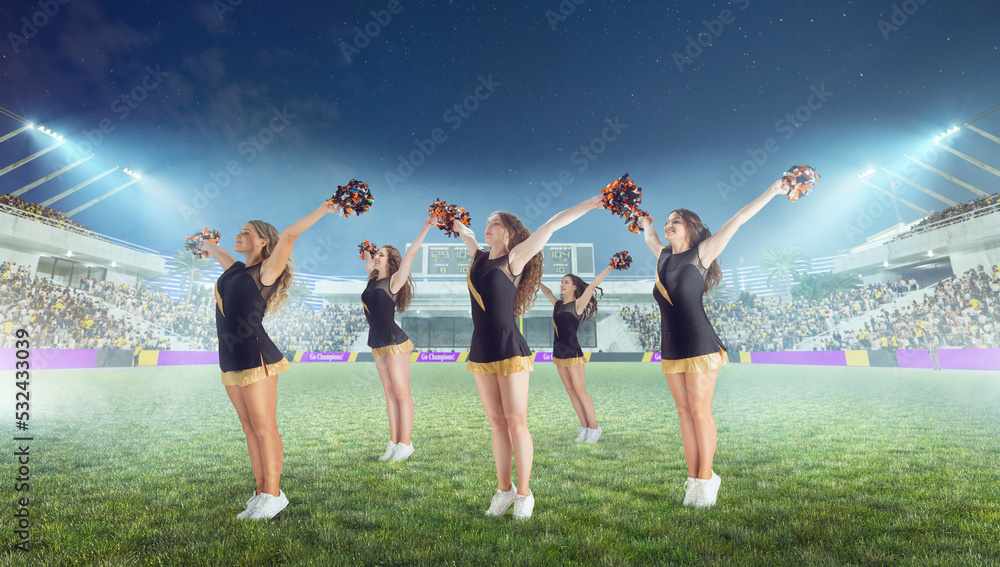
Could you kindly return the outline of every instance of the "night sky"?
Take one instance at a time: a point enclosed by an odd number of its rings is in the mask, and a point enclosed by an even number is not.
[[[93,230],[170,254],[182,244],[184,234],[205,226],[219,229],[226,247],[246,220],[261,217],[281,229],[306,213],[353,177],[369,182],[376,201],[371,213],[356,219],[325,218],[296,244],[296,256],[310,256],[321,239],[336,243],[337,259],[312,271],[332,275],[362,275],[356,244],[366,239],[401,246],[416,236],[431,200],[441,198],[469,208],[480,240],[489,212],[509,209],[534,229],[551,215],[588,197],[626,171],[638,182],[658,230],[672,208],[694,209],[715,230],[793,164],[810,163],[824,176],[813,194],[795,203],[776,200],[740,231],[721,259],[724,269],[738,266],[738,254],[754,265],[763,249],[795,244],[810,258],[836,254],[896,222],[894,212],[858,220],[877,195],[857,180],[857,173],[917,149],[936,134],[1000,104],[1000,4],[994,0],[741,1],[692,3],[644,1],[551,0],[518,5],[496,2],[276,2],[225,0],[174,3],[77,0],[15,1],[0,7],[5,39],[0,44],[0,105],[144,176],[138,183],[74,217]],[[598,263],[622,248],[643,255],[643,242],[607,211],[595,211],[553,237],[552,242],[597,242]],[[58,149],[0,178],[0,192],[10,192],[66,164],[66,152]],[[948,155],[925,156],[940,167],[992,194],[1000,189],[1000,179]],[[1000,167],[1000,146],[964,129],[947,143]],[[0,144],[0,167],[40,150],[51,140],[29,132]],[[22,196],[42,201],[101,171],[90,163]],[[929,173],[916,178],[959,202],[974,195]],[[99,183],[53,205],[67,211],[115,186]],[[927,209],[940,210],[944,204],[913,190],[904,197]],[[999,114],[976,125],[1000,135]],[[0,136],[21,126],[0,115]],[[458,242],[433,231],[427,242]],[[917,212],[903,208],[903,220],[917,220]],[[752,174],[731,179],[740,167]],[[888,188],[885,174],[872,180]]]

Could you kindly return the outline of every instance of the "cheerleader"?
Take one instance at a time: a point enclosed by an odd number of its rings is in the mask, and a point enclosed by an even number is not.
[[[392,460],[401,461],[411,456],[414,451],[410,436],[414,417],[414,403],[409,388],[410,368],[410,354],[414,346],[407,336],[395,322],[393,315],[394,311],[402,313],[407,309],[413,296],[414,284],[410,271],[412,263],[430,228],[436,224],[435,218],[429,215],[420,232],[403,256],[394,246],[384,245],[373,258],[369,251],[364,251],[365,268],[369,278],[367,286],[362,295],[364,313],[369,325],[368,346],[372,348],[376,368],[383,387],[386,399],[390,438],[380,461]]]
[[[528,311],[537,293],[542,271],[541,249],[556,230],[569,224],[590,210],[600,207],[601,197],[595,197],[554,216],[532,234],[515,215],[505,212],[494,213],[488,219],[484,235],[490,251],[480,249],[472,229],[459,223],[454,224],[473,258],[467,279],[471,300],[474,327],[467,367],[473,373],[479,395],[490,424],[498,488],[486,512],[486,516],[501,516],[513,505],[513,516],[519,520],[531,517],[535,500],[529,487],[534,446],[526,423],[529,373],[533,368],[532,353],[519,330],[516,318]],[[517,487],[512,484],[512,457],[517,463]]]
[[[603,431],[597,423],[593,401],[586,389],[586,379],[584,367],[586,360],[577,338],[577,332],[580,324],[595,316],[597,309],[597,298],[594,291],[604,292],[597,286],[612,272],[612,267],[608,266],[588,285],[579,277],[573,274],[567,274],[562,278],[560,286],[561,299],[557,299],[548,287],[540,283],[540,289],[553,305],[553,324],[555,331],[553,346],[553,361],[581,424],[578,428],[577,442],[598,442]]]

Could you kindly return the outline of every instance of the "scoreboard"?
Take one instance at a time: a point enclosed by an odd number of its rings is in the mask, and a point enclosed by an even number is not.
[[[416,277],[446,277],[465,276],[473,257],[462,242],[451,244],[425,244],[411,267],[411,273]],[[593,244],[551,244],[544,246],[541,252],[543,256],[543,275],[548,276],[571,273],[590,277],[594,274]]]

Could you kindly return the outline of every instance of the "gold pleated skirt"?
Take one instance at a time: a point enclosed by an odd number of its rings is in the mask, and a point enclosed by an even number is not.
[[[467,361],[467,370],[477,375],[482,375],[495,374],[498,376],[506,376],[518,372],[533,371],[533,356],[517,356],[499,361],[484,363],[480,363],[471,361]]]
[[[245,387],[262,380],[270,376],[279,374],[287,371],[290,367],[289,363],[284,357],[276,363],[262,365],[262,366],[246,370],[223,372],[221,376],[222,384],[228,386],[232,385],[241,387]]]
[[[704,372],[719,368],[724,365],[729,363],[727,352],[721,349],[718,353],[713,353],[684,359],[670,360],[661,360],[661,366],[663,374],[670,374],[696,372]]]
[[[383,347],[372,348],[372,353],[374,357],[385,357],[405,353],[409,353],[413,350],[414,346],[411,340],[407,339],[405,342],[397,345],[391,345]]]
[[[578,365],[586,364],[586,357],[576,357],[574,358],[565,359],[553,358],[553,361],[556,366],[563,367],[570,367]]]

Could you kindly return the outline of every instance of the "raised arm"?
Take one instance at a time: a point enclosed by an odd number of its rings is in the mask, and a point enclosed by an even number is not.
[[[363,250],[363,256],[364,264],[366,272],[366,275],[370,276],[372,271],[374,268],[374,260],[371,254],[368,250]]]
[[[466,246],[470,254],[474,257],[479,247],[478,243],[476,240],[475,234],[470,227],[456,221],[455,226],[461,239]]]
[[[593,296],[595,290],[606,277],[611,273],[613,269],[611,266],[608,266],[595,277],[580,296],[575,302],[576,313],[582,313]]]
[[[539,282],[539,288],[542,292],[553,305],[557,304],[557,299],[551,290],[546,286],[543,283]]]
[[[271,255],[262,262],[260,276],[262,285],[272,285],[277,279],[287,265],[294,243],[302,233],[313,225],[321,218],[327,214],[336,212],[336,208],[331,204],[325,202],[317,208],[288,227],[283,231],[274,247]]]
[[[390,292],[394,294],[398,292],[407,281],[413,261],[423,242],[430,228],[436,224],[435,216],[429,215],[425,221],[420,232],[402,258],[399,269],[392,276],[390,282]]]
[[[558,213],[535,231],[529,237],[509,251],[510,267],[513,273],[518,274],[522,272],[524,267],[530,259],[536,255],[548,241],[555,231],[575,221],[589,211],[601,206],[602,196],[595,196],[579,204]]]
[[[209,255],[216,259],[220,264],[224,272],[226,270],[236,262],[236,259],[223,248],[217,244],[207,240],[201,240],[200,243],[199,249],[209,253]]]
[[[663,246],[656,232],[652,227],[652,223],[648,217],[641,217],[639,220],[639,225],[643,232],[645,242],[654,255],[658,258]]]
[[[740,210],[715,233],[700,243],[698,252],[702,263],[705,267],[719,257],[731,239],[739,228],[762,209],[770,200],[779,195],[786,195],[790,188],[787,182],[782,179],[778,179],[767,188],[762,194]]]

